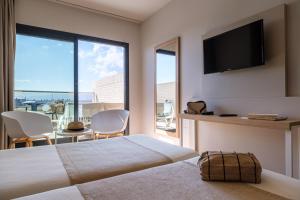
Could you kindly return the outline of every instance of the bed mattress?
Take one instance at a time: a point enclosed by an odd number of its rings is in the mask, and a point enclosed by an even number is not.
[[[81,200],[85,199],[102,200],[106,200],[121,199],[125,200],[136,199],[150,200],[154,199],[159,200],[183,199],[200,200],[212,200],[216,199],[227,200],[250,200],[255,199],[274,200],[282,200],[289,199],[300,200],[300,181],[295,179],[278,174],[267,170],[263,170],[261,184],[234,183],[212,182],[206,182],[201,180],[199,173],[199,168],[196,166],[197,158],[192,159],[175,163],[134,172],[92,182],[77,185],[70,187],[59,189],[21,198],[18,200],[35,200],[39,199],[50,200],[70,199]]]
[[[50,146],[46,146],[0,151],[0,200],[10,199],[38,193],[77,184],[109,177],[148,168],[166,164],[193,157],[198,155],[192,150],[165,143],[149,137],[141,135],[136,135],[103,140],[90,141],[77,143],[62,144]]]

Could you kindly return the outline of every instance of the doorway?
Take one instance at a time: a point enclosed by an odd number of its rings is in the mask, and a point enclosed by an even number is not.
[[[158,45],[155,49],[156,66],[155,69],[155,134],[162,135],[167,137],[176,138],[180,138],[179,129],[179,125],[177,115],[180,109],[179,88],[179,37]]]

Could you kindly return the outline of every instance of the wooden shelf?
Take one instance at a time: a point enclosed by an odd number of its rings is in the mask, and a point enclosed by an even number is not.
[[[293,177],[293,165],[294,159],[293,155],[294,147],[292,139],[292,127],[298,128],[298,136],[300,139],[299,125],[300,127],[300,120],[295,119],[291,119],[279,121],[255,120],[244,117],[221,117],[214,115],[204,115],[182,114],[178,114],[177,116],[179,120],[186,119],[193,120],[195,123],[195,150],[198,151],[198,134],[197,121],[201,121],[219,123],[246,126],[258,127],[262,128],[275,129],[284,131],[285,135],[285,175]],[[300,147],[296,149],[298,149],[295,155],[300,155]],[[181,144],[184,142],[181,136]],[[300,167],[299,169],[298,168],[300,174]],[[298,158],[300,161],[300,156]]]
[[[256,120],[245,118],[247,117],[221,117],[214,115],[206,115],[182,114],[178,114],[178,117],[182,119],[187,119],[200,121],[213,122],[219,123],[230,124],[246,126],[259,127],[263,128],[276,129],[289,130],[294,126],[299,126],[300,124],[300,120],[292,119],[285,120],[279,121]]]

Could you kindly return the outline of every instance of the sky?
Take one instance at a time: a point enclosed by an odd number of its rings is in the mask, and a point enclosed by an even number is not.
[[[74,46],[72,42],[61,41],[21,35],[17,35],[16,42],[15,77],[15,90],[27,90],[50,91],[66,91],[70,92],[73,91],[74,80],[73,78],[74,70],[73,68]]]
[[[79,53],[79,68],[78,72],[79,86],[79,92],[92,92],[92,87],[94,82],[113,75],[124,72],[124,48],[117,46],[109,45],[80,40],[78,45]]]
[[[157,53],[157,66],[156,71],[157,75],[157,84],[171,82],[175,82],[176,76],[176,57],[172,55],[168,55],[159,53]]]
[[[15,71],[15,90],[22,90],[45,91],[60,91],[73,92],[74,88],[74,81],[73,77],[74,73],[74,64],[73,60],[74,56],[74,46],[72,42],[63,41],[34,37],[21,35],[17,34],[17,41]],[[78,65],[79,92],[91,92],[93,82],[115,74],[124,72],[124,48],[122,47],[80,40],[78,46],[78,52],[79,56]],[[175,81],[175,57],[161,54],[158,54],[157,61],[157,83],[171,82]]]

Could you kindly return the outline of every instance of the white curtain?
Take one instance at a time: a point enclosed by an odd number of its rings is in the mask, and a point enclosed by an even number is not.
[[[13,109],[13,96],[14,70],[15,48],[16,33],[15,12],[15,0],[0,0],[0,113]],[[0,116],[0,149],[6,149],[8,145],[8,137],[5,131],[3,122]]]

